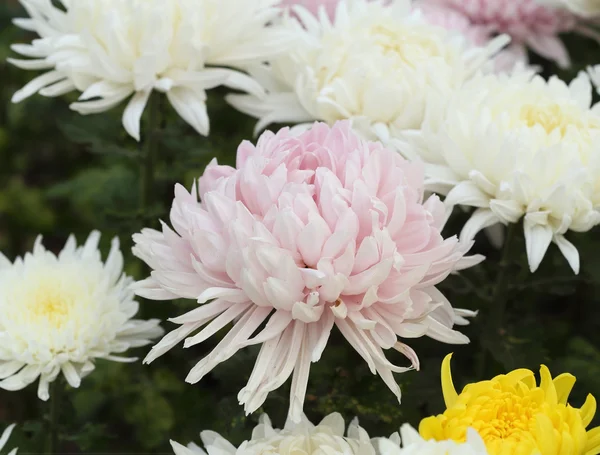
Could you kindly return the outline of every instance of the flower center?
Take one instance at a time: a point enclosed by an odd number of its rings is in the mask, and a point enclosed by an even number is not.
[[[530,424],[534,416],[538,406],[529,396],[520,397],[510,393],[502,393],[499,397],[486,397],[490,400],[483,404],[481,408],[474,417],[474,427],[479,430],[483,440],[490,441],[498,438],[503,439],[513,439],[520,441],[525,438],[529,431]]]
[[[570,125],[577,127],[584,127],[583,122],[571,113],[564,111],[566,110],[557,104],[545,105],[539,105],[527,104],[521,108],[521,119],[529,128],[538,125],[545,129],[548,134],[558,129],[563,137],[566,133]]]
[[[31,318],[37,322],[44,322],[54,328],[60,328],[69,319],[70,311],[73,306],[73,298],[58,289],[50,284],[44,284],[37,287],[30,295],[26,304],[27,309]]]
[[[390,28],[383,24],[380,24],[373,27],[370,31],[371,39],[380,50],[383,55],[397,60],[402,63],[414,67],[416,63],[423,61],[431,57],[439,55],[438,47],[430,35],[419,31],[415,31],[408,28],[398,30],[398,27]]]

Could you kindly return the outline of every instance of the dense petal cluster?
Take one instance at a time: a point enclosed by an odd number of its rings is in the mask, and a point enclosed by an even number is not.
[[[19,27],[36,32],[40,36],[30,44],[15,44],[12,49],[28,59],[8,59],[22,69],[49,71],[31,81],[14,95],[13,101],[18,102],[36,93],[46,96],[58,96],[75,90],[82,92],[78,102],[70,106],[82,115],[103,112],[130,98],[123,115],[123,124],[129,134],[139,140],[140,132],[140,118],[151,93],[155,91],[165,93],[170,103],[180,116],[201,134],[209,135],[209,120],[205,103],[207,90],[221,85],[258,94],[261,88],[244,73],[231,69],[271,57],[286,48],[285,37],[274,28],[267,26],[280,12],[276,0],[122,0],[62,0],[60,8],[50,0],[21,0],[30,18],[14,20]]]
[[[353,455],[375,455],[376,451],[366,431],[359,426],[357,419],[353,420],[348,428],[347,436],[344,436],[345,425],[342,416],[337,413],[332,413],[315,426],[303,415],[301,421],[296,423],[288,419],[283,430],[274,429],[267,415],[261,416],[261,422],[253,431],[251,439],[244,442],[237,448],[217,433],[210,431],[203,431],[200,436],[207,451],[192,443],[186,447],[174,441],[171,442],[175,455],[228,455],[269,455],[273,454],[286,455],[304,454]]]
[[[408,144],[398,146],[408,156],[422,158],[426,163],[426,185],[429,190],[448,195],[445,202],[450,206],[458,204],[477,208],[464,227],[460,238],[471,240],[480,229],[500,223],[506,225],[524,220],[524,229],[531,272],[538,268],[551,242],[556,243],[575,272],[579,272],[579,256],[577,250],[563,235],[568,231],[586,232],[600,222],[600,118],[600,106],[592,104],[592,87],[588,76],[582,73],[569,85],[554,76],[548,81],[527,72],[521,72],[508,76],[490,75],[478,78],[459,90],[438,109],[432,109],[420,130],[406,133],[403,138]]]
[[[301,6],[294,6],[295,15],[283,17],[281,28],[287,31],[294,46],[290,52],[278,58],[271,59],[265,64],[251,66],[249,71],[266,90],[264,95],[229,95],[228,100],[237,109],[259,119],[257,131],[272,123],[300,123],[318,120],[332,124],[337,120],[352,119],[369,135],[384,141],[398,130],[419,127],[427,107],[426,100],[433,91],[442,98],[461,85],[497,51],[507,42],[508,37],[499,37],[484,48],[473,47],[461,34],[429,23],[410,0],[395,0],[388,2],[381,0],[340,0],[333,19],[324,14],[316,17]]]
[[[13,430],[16,424],[12,424],[5,429],[0,438],[0,451],[3,451],[2,450],[8,441]],[[10,455],[16,455],[18,449],[14,448],[7,454]]]
[[[419,3],[441,5],[455,10],[466,16],[474,27],[484,27],[490,34],[499,33],[505,33],[511,36],[512,42],[508,53],[503,58],[507,66],[520,62],[528,62],[527,52],[528,48],[540,55],[554,61],[561,67],[567,67],[571,64],[568,52],[560,37],[561,33],[574,31],[598,37],[577,15],[565,8],[567,3],[575,11],[587,8],[583,4],[596,2],[593,0],[457,0],[419,0]]]
[[[426,440],[409,424],[404,424],[400,430],[400,434],[395,434],[389,439],[382,438],[377,441],[378,454],[383,455],[487,455],[487,450],[484,442],[477,432],[471,428],[467,428],[467,434],[466,441],[462,442],[458,442],[450,439],[446,440],[438,441],[434,439]]]
[[[12,263],[0,253],[0,388],[7,390],[19,390],[39,379],[38,395],[41,400],[49,399],[49,385],[61,372],[72,387],[78,387],[82,378],[94,369],[94,359],[98,358],[126,362],[137,359],[118,356],[130,348],[144,346],[163,333],[158,320],[143,321],[131,319],[139,310],[131,285],[133,280],[122,273],[123,258],[119,248],[118,239],[114,239],[107,260],[103,264],[98,248],[99,232],[92,232],[83,246],[78,247],[72,235],[58,256],[45,249],[39,236],[32,251]]]
[[[526,369],[518,369],[490,380],[467,385],[459,395],[455,390],[450,369],[450,354],[442,363],[442,388],[447,409],[440,415],[424,419],[419,426],[420,434],[427,439],[464,441],[468,427],[474,428],[483,439],[490,455],[511,454],[536,455],[578,454],[597,455],[600,451],[600,426],[586,431],[596,412],[596,402],[593,396],[589,395],[580,410],[568,404],[568,397],[575,383],[575,377],[566,372],[552,379],[549,369],[543,364],[540,369],[541,380],[538,386],[533,372]]]
[[[417,355],[399,339],[426,336],[448,343],[466,343],[469,339],[452,329],[454,323],[466,323],[464,310],[455,310],[435,286],[453,271],[479,263],[481,257],[463,257],[471,245],[439,234],[445,220],[445,208],[436,195],[423,202],[423,178],[421,164],[412,164],[379,143],[363,141],[351,130],[348,122],[338,122],[333,128],[321,123],[297,137],[285,129],[276,134],[265,132],[255,146],[245,141],[237,151],[237,168],[211,163],[190,194],[178,185],[170,217],[175,232],[164,224],[162,231],[147,229],[134,236],[134,253],[153,269],[151,277],[137,284],[136,294],[152,299],[195,298],[202,306],[171,321],[181,325],[153,348],[146,361],[156,359],[200,327],[207,326],[184,342],[187,348],[203,341],[233,321],[233,328],[212,352],[192,369],[186,381],[194,383],[246,345],[262,344],[258,359],[247,386],[237,395],[247,412],[253,412],[263,403],[268,393],[278,388],[293,374],[290,404],[291,416],[298,421],[301,416],[311,362],[319,361],[334,324],[368,364],[373,374],[378,373],[399,399],[401,393],[391,373],[409,370],[389,363],[382,350],[393,348],[405,354],[418,369]],[[255,337],[251,336],[267,320],[266,326]]]

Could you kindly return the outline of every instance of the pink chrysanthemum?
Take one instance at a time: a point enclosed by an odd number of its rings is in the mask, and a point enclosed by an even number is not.
[[[593,33],[586,28],[580,17],[565,9],[545,5],[537,0],[418,0],[416,4],[431,4],[444,6],[454,9],[469,18],[474,27],[485,27],[492,33],[505,33],[511,36],[513,43],[503,58],[508,59],[512,54],[513,63],[527,59],[527,48],[531,48],[535,52],[544,57],[554,61],[561,67],[570,67],[570,59],[566,48],[560,38],[561,33],[577,31],[587,34]],[[504,65],[509,66],[510,62],[506,61]]]
[[[174,231],[164,224],[161,232],[149,228],[134,236],[134,253],[153,269],[151,277],[137,284],[137,295],[156,300],[180,298],[196,299],[201,306],[170,321],[182,325],[156,344],[145,361],[149,363],[186,338],[185,348],[202,342],[233,321],[234,325],[216,348],[190,371],[187,381],[193,384],[245,346],[263,344],[249,381],[237,396],[249,414],[263,403],[268,393],[280,387],[293,374],[289,414],[296,422],[301,418],[310,365],[319,360],[334,324],[366,362],[373,374],[378,373],[399,399],[401,393],[392,373],[411,369],[392,365],[382,351],[393,348],[407,356],[417,370],[419,365],[415,352],[397,338],[415,338],[425,335],[445,343],[468,343],[468,338],[452,329],[454,324],[465,324],[470,311],[454,309],[435,286],[451,272],[479,263],[480,257],[463,257],[471,245],[460,243],[456,237],[445,239],[439,234],[445,219],[445,208],[436,195],[423,202],[423,170],[421,164],[412,164],[379,143],[365,141],[352,131],[348,122],[339,122],[331,128],[323,123],[296,137],[287,129],[262,134],[256,146],[244,141],[237,151],[237,167],[221,166],[213,160],[190,194],[178,184],[170,216]]]

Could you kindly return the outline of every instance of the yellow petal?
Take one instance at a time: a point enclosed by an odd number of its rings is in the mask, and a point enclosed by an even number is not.
[[[563,430],[561,437],[561,443],[559,453],[561,455],[571,455],[575,454],[575,444],[573,438],[569,432]]]
[[[531,370],[525,369],[517,369],[508,373],[505,377],[505,384],[509,384],[514,386],[517,382],[523,382],[531,388],[535,387],[535,383],[534,374]],[[533,385],[533,387],[530,386]]]
[[[600,427],[597,427],[587,432],[588,440],[584,452],[585,455],[596,455],[600,454]]]
[[[538,414],[536,417],[536,427],[535,431],[536,435],[536,441],[538,445],[539,452],[542,454],[553,454],[557,452],[557,443],[552,422],[548,416],[544,414]]]
[[[422,437],[426,440],[442,440],[446,439],[440,420],[436,416],[432,416],[424,419],[420,422],[419,427],[419,432]]]
[[[595,414],[596,410],[596,401],[592,394],[588,394],[585,402],[580,409],[580,413],[584,427],[588,426],[592,420]]]
[[[553,382],[557,392],[557,397],[558,403],[562,404],[566,404],[571,391],[577,379],[572,375],[568,373],[564,373],[554,378]]]
[[[444,359],[442,363],[441,370],[441,374],[442,390],[445,403],[447,408],[449,408],[453,406],[457,400],[458,395],[454,386],[451,373],[450,360],[451,362],[452,353],[449,353]]]
[[[541,376],[540,388],[544,391],[545,395],[545,401],[549,404],[553,406],[557,405],[557,393],[556,389],[552,380],[551,374],[549,370],[545,365],[541,365],[540,370],[540,378]]]

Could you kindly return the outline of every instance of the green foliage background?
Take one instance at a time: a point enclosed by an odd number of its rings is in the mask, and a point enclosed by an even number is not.
[[[93,228],[102,230],[104,248],[115,234],[120,237],[129,273],[141,279],[145,273],[141,263],[130,255],[131,234],[162,219],[166,220],[175,181],[189,187],[214,155],[220,162],[233,164],[237,145],[244,139],[251,139],[254,122],[225,105],[220,90],[213,91],[208,103],[212,129],[210,138],[199,137],[164,104],[163,128],[157,136],[159,151],[152,206],[140,214],[138,174],[141,154],[137,143],[127,137],[121,125],[119,108],[102,115],[82,117],[68,109],[68,100],[35,96],[18,105],[10,104],[11,95],[34,75],[6,65],[10,43],[27,41],[32,38],[9,23],[22,12],[15,2],[5,0],[0,5],[0,249],[11,259],[28,251],[37,235],[42,234],[48,247],[59,250],[71,231],[82,241]],[[539,272],[531,276],[526,266],[522,234],[517,235],[508,269],[509,283],[503,290],[508,300],[507,323],[500,325],[488,317],[501,254],[482,236],[475,249],[489,258],[481,267],[448,278],[441,287],[454,306],[480,310],[480,315],[464,332],[473,340],[469,346],[446,346],[427,339],[409,340],[421,359],[421,371],[396,376],[404,394],[400,407],[381,380],[371,375],[360,357],[335,332],[322,360],[312,368],[305,409],[309,417],[316,420],[333,411],[339,411],[348,419],[358,415],[362,424],[374,435],[388,435],[406,421],[416,426],[421,418],[444,409],[438,377],[442,357],[454,350],[453,368],[457,387],[521,366],[537,370],[543,362],[556,374],[568,370],[578,378],[571,402],[579,407],[589,392],[600,398],[600,254],[600,237],[597,229],[589,233],[568,235],[581,252],[582,273],[575,277],[553,245]],[[98,361],[96,371],[84,380],[79,390],[66,389],[61,409],[62,451],[72,453],[170,453],[169,438],[184,443],[198,439],[199,431],[210,428],[239,443],[248,436],[260,413],[245,417],[235,397],[251,372],[257,349],[248,349],[221,366],[199,384],[192,386],[183,381],[189,369],[218,343],[218,335],[198,347],[174,349],[149,366]],[[10,445],[20,445],[22,453],[39,452],[43,447],[47,404],[37,400],[35,385],[19,392],[0,391],[0,422],[20,424]],[[558,74],[568,79],[585,66],[600,61],[600,48],[589,40],[567,38],[575,61],[573,70]],[[190,309],[195,302],[142,302],[141,317],[166,319]],[[288,393],[285,387],[270,396],[264,407],[276,424],[284,424]],[[447,235],[458,233],[468,214],[456,213],[447,228]],[[547,75],[558,71],[553,66],[541,61]],[[389,354],[393,361],[406,363],[399,355]],[[149,349],[143,348],[136,353],[142,358]],[[165,321],[164,326],[169,331],[175,326]]]

